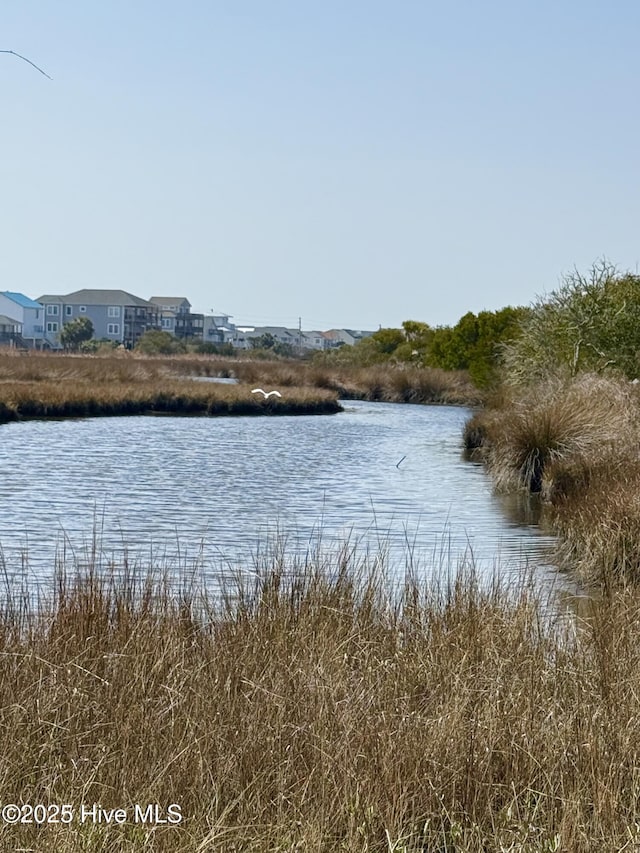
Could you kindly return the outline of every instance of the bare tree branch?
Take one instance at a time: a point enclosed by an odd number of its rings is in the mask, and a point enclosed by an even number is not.
[[[42,74],[46,77],[51,80],[53,79],[44,71],[29,59],[23,56],[12,50],[0,50],[0,53],[4,53],[13,55],[23,60],[31,65]]]

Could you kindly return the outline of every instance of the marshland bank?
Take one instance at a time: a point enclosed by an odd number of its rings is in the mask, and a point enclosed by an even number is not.
[[[226,414],[328,414],[340,411],[338,398],[409,402],[468,404],[479,400],[478,392],[463,374],[434,370],[391,367],[328,369],[297,362],[218,358],[211,356],[145,356],[124,352],[112,352],[96,356],[42,353],[20,354],[6,350],[0,354],[0,421],[32,417],[70,417],[157,412],[221,415]],[[204,385],[188,379],[203,376],[235,376],[238,387]],[[266,402],[250,391],[257,386],[279,389],[283,396]]]
[[[205,385],[177,373],[175,365],[167,365],[168,359],[153,361],[138,357],[117,356],[107,357],[30,353],[26,355],[0,355],[0,423],[31,418],[87,417],[143,414],[150,413],[219,416],[228,415],[269,415],[334,414],[342,410],[334,392],[310,387],[288,387],[283,397],[264,399],[261,395],[251,394],[252,388],[245,385]]]
[[[557,558],[584,580],[597,586],[640,581],[640,394],[638,387],[624,378],[583,374],[570,378],[551,378],[532,387],[503,388],[490,406],[474,415],[465,427],[465,441],[471,456],[484,462],[498,491],[539,494],[543,509],[542,519],[547,528],[558,536]]]

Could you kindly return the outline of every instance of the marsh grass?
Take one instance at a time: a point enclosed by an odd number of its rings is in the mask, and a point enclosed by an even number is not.
[[[548,515],[559,536],[558,555],[565,565],[575,567],[582,577],[594,583],[605,586],[613,583],[640,582],[640,459],[630,454],[628,458],[614,461],[610,464],[596,467],[581,466],[576,470],[566,465],[554,470]]]
[[[264,377],[276,387],[289,384],[308,385],[332,390],[345,399],[361,399],[384,402],[451,404],[456,405],[474,405],[481,401],[483,395],[470,381],[467,374],[461,371],[446,371],[434,368],[418,368],[395,365],[381,365],[363,368],[349,367],[326,367],[293,362],[285,363],[277,362],[269,363],[245,361],[238,361],[233,368],[234,373],[242,382],[254,382]]]
[[[574,629],[553,624],[528,583],[509,591],[463,568],[446,582],[425,584],[411,578],[394,590],[379,570],[346,551],[292,565],[284,557],[255,567],[214,600],[187,584],[181,594],[169,586],[163,572],[59,575],[53,593],[34,604],[20,595],[0,608],[0,722],[4,744],[0,758],[1,802],[100,803],[105,808],[151,802],[180,804],[185,818],[181,826],[99,826],[75,821],[71,826],[2,826],[1,848],[47,851],[368,851],[592,851],[630,849],[638,842],[640,647],[640,602],[628,589],[594,601],[591,615]]]
[[[82,417],[112,415],[129,415],[149,413],[222,416],[227,415],[332,414],[342,410],[334,393],[310,388],[289,388],[282,398],[266,400],[252,393],[249,386],[202,383],[189,380],[163,379],[116,382],[84,379],[52,380],[0,382],[0,422],[31,418]]]
[[[490,416],[488,462],[499,488],[524,487],[532,491],[541,491],[545,471],[552,462],[570,461],[574,464],[595,465],[600,461],[618,456],[637,440],[637,407],[620,382],[590,375],[585,375],[569,383],[551,382],[517,398],[508,400],[500,411]]]
[[[506,394],[495,406],[475,414],[465,426],[464,442],[472,457],[484,460],[497,488],[503,491],[525,490],[540,493],[547,506],[543,517],[559,535],[557,555],[567,566],[578,571],[583,579],[600,585],[640,579],[640,407],[637,391],[629,382],[590,375],[584,375],[565,382],[553,381],[527,391],[518,391],[515,397]]]
[[[231,359],[217,356],[190,355],[168,356],[146,356],[124,351],[111,351],[97,356],[31,352],[25,355],[6,349],[0,352],[0,387],[3,382],[88,382],[104,384],[159,383],[172,380],[180,381],[187,377],[233,377],[243,384],[259,385],[266,383],[272,388],[304,388],[331,391],[342,397],[397,402],[475,404],[481,400],[481,395],[464,372],[390,365],[365,368],[329,368],[295,360],[275,360],[253,359],[248,355]]]

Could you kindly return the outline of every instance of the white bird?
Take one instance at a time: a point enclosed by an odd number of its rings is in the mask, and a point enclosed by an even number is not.
[[[251,393],[255,394],[256,393],[260,393],[267,399],[272,396],[281,397],[283,396],[278,390],[273,390],[269,392],[265,392],[262,388],[255,388],[257,389],[252,389]]]

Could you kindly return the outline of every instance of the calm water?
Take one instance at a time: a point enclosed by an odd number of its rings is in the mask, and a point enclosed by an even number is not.
[[[200,570],[210,577],[240,565],[249,566],[277,542],[286,542],[287,552],[299,553],[348,541],[362,551],[384,549],[391,563],[404,567],[409,553],[416,569],[429,573],[434,565],[453,565],[471,553],[476,563],[489,571],[499,564],[501,573],[520,575],[525,565],[535,564],[541,577],[557,576],[549,562],[550,538],[543,536],[525,510],[494,496],[483,469],[461,458],[461,427],[470,412],[461,408],[347,402],[345,413],[330,417],[220,418],[131,417],[11,424],[1,426],[3,499],[0,510],[0,540],[8,573],[50,578],[56,554],[81,563],[95,546],[102,561],[117,560],[123,552],[145,563],[150,555],[165,566],[185,566],[197,560]]]

